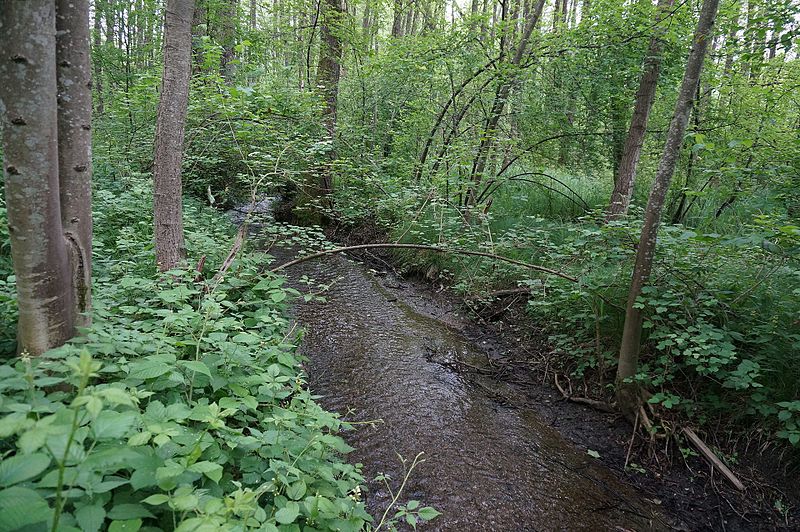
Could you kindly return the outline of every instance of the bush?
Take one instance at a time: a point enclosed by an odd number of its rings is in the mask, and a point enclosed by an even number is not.
[[[337,433],[349,426],[315,402],[306,387],[299,357],[289,337],[286,304],[295,291],[283,287],[284,278],[258,273],[266,258],[252,254],[238,259],[223,278],[196,279],[195,271],[174,271],[159,277],[153,270],[151,231],[140,205],[150,197],[145,184],[132,180],[96,194],[96,261],[94,326],[68,345],[35,358],[23,354],[0,367],[0,529],[119,530],[299,530],[299,526],[336,530],[360,530],[370,519],[360,498],[361,470],[342,459],[351,449]],[[190,203],[185,211],[189,251],[210,250],[217,258],[225,253],[229,225],[219,216]]]

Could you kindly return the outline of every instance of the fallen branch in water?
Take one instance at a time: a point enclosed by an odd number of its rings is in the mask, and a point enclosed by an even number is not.
[[[304,262],[328,255],[357,250],[381,248],[389,248],[412,249],[471,256],[483,257],[508,263],[532,270],[538,271],[559,277],[574,282],[578,282],[578,279],[559,271],[550,269],[543,266],[533,264],[486,252],[448,248],[417,244],[380,243],[376,244],[367,244],[343,247],[322,251],[304,256],[278,266],[269,270],[273,273]]]

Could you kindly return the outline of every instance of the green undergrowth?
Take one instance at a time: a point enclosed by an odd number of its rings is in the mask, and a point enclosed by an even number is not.
[[[185,219],[190,265],[207,256],[200,273],[191,268],[158,276],[154,270],[149,187],[141,178],[104,182],[95,194],[94,324],[81,338],[39,357],[13,356],[12,331],[3,330],[6,360],[0,367],[0,530],[216,530],[360,530],[371,521],[361,499],[361,466],[348,464],[344,457],[351,449],[338,434],[350,427],[337,416],[320,407],[307,387],[287,313],[288,301],[298,293],[284,286],[284,278],[262,272],[270,257],[250,252],[241,254],[223,277],[214,277],[230,245],[231,226],[219,214],[187,200]],[[3,285],[0,306],[6,330],[12,326],[14,310],[5,234],[0,247]]]
[[[637,303],[645,312],[641,365],[637,379],[653,394],[650,400],[666,419],[679,418],[731,428],[734,434],[751,433],[800,449],[800,328],[798,324],[800,285],[800,229],[784,216],[751,215],[746,223],[727,235],[665,224],[659,236],[658,252],[651,281]],[[604,225],[599,210],[576,220],[558,220],[511,209],[502,201],[485,214],[473,213],[469,224],[446,203],[431,201],[419,214],[400,216],[390,239],[488,252],[557,270],[576,278],[577,282],[487,259],[415,251],[396,254],[405,269],[437,277],[463,293],[476,297],[509,287],[530,287],[527,314],[546,334],[555,355],[551,362],[560,366],[576,380],[594,382],[594,393],[603,398],[611,398],[626,301],[640,229],[641,212],[634,212],[629,219]]]

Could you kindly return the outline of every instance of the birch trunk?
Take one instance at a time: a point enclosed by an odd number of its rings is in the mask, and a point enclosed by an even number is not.
[[[5,189],[12,257],[15,272],[19,314],[17,339],[19,351],[37,355],[66,342],[74,333],[74,309],[68,246],[62,232],[59,182],[56,52],[55,2],[51,0],[11,0],[0,2],[0,80],[0,113],[2,117]]]
[[[92,88],[89,38],[89,0],[56,0],[56,54],[58,95],[57,99],[59,180],[62,230],[67,241],[71,266],[73,298],[75,309],[76,325],[84,327],[90,325],[92,236],[91,188],[92,163],[91,158],[91,132]]]

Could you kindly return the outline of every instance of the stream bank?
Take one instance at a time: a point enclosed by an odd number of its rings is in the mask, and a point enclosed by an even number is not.
[[[312,389],[322,396],[321,403],[358,425],[348,440],[357,449],[350,460],[364,463],[367,480],[382,472],[392,476],[395,489],[403,474],[397,452],[409,461],[418,451],[426,452],[426,462],[415,471],[401,501],[417,498],[446,514],[428,526],[438,530],[502,529],[507,530],[598,529],[621,530],[739,530],[792,529],[792,512],[783,515],[772,509],[768,497],[776,495],[773,486],[762,484],[741,494],[726,487],[698,457],[676,458],[677,449],[672,449],[672,463],[665,464],[658,457],[668,455],[636,442],[630,453],[631,427],[618,417],[567,402],[548,382],[547,372],[528,363],[548,350],[545,342],[524,314],[524,305],[511,306],[496,322],[477,321],[465,310],[464,301],[444,289],[434,290],[429,282],[405,279],[393,272],[391,255],[361,254],[367,265],[337,255],[300,264],[285,272],[292,280],[308,277],[332,287],[326,294],[327,302],[299,304],[295,309],[298,320],[307,330],[303,344]],[[372,514],[380,516],[390,499],[380,484],[372,481],[366,498]],[[263,242],[280,265],[296,256],[292,249],[281,249],[272,236]],[[368,243],[375,236],[344,240],[348,244]],[[745,477],[750,487],[758,480]]]
[[[369,481],[380,474],[388,475],[395,491],[403,480],[403,460],[411,461],[421,451],[425,460],[413,471],[399,502],[413,499],[434,507],[443,514],[424,528],[434,530],[668,530],[677,524],[662,511],[659,501],[640,496],[632,486],[620,481],[590,453],[567,442],[529,403],[521,388],[491,377],[494,354],[488,343],[468,337],[468,322],[456,308],[446,307],[424,288],[387,273],[378,273],[342,255],[298,264],[285,273],[301,289],[303,277],[328,286],[324,302],[297,303],[294,316],[304,330],[301,352],[306,355],[310,387],[325,408],[339,412],[357,428],[344,436],[356,450],[348,458],[363,465],[368,484],[366,500],[369,511],[379,517],[391,502],[391,495],[380,482]],[[278,245],[269,250],[279,264],[290,259],[295,253]]]
[[[521,294],[486,305],[457,295],[423,273],[400,274],[397,254],[389,252],[364,252],[357,257],[377,270],[391,271],[416,293],[423,295],[416,300],[427,302],[424,306],[437,316],[461,314],[459,322],[464,334],[482,346],[496,362],[488,373],[492,378],[513,386],[525,395],[525,405],[537,413],[564,438],[581,449],[596,451],[600,456],[599,461],[621,481],[632,486],[645,497],[658,503],[671,518],[673,527],[690,530],[796,530],[800,521],[800,485],[792,481],[797,473],[796,466],[785,460],[781,450],[763,446],[749,435],[740,435],[738,442],[731,444],[737,435],[706,433],[707,443],[718,452],[726,451],[725,458],[746,486],[745,492],[737,491],[686,444],[678,446],[673,439],[650,442],[643,437],[632,438],[632,426],[619,415],[567,401],[554,384],[554,377],[561,369],[543,331],[535,324],[526,311],[526,298]],[[369,224],[330,234],[331,239],[348,246],[387,241]],[[460,364],[457,369],[463,373],[476,370]],[[575,395],[580,396],[583,382],[575,384]],[[567,388],[566,379],[562,376],[561,384]]]

